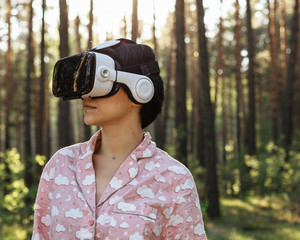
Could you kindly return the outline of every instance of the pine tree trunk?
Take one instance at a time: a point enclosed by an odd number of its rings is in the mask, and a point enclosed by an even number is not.
[[[39,94],[38,109],[37,114],[38,112],[38,119],[36,127],[37,141],[37,145],[36,149],[38,154],[42,155],[46,155],[45,148],[45,141],[46,137],[45,132],[45,116],[46,112],[45,105],[45,96],[47,89],[46,91],[47,82],[46,84],[45,62],[44,60],[45,56],[45,16],[46,4],[45,0],[43,0],[42,3],[42,24],[41,31],[40,58],[41,62],[40,69],[41,72],[39,86],[40,84]]]
[[[11,4],[11,0],[7,0],[6,7],[7,5],[6,22],[8,26],[8,30],[7,37],[8,35],[7,43],[6,64],[6,87],[5,108],[5,149],[9,149],[11,147],[10,136],[10,132],[9,134],[11,124],[10,119],[13,92],[13,77],[12,60],[13,56],[12,49],[11,28],[11,11],[12,9]]]
[[[138,0],[131,0],[133,1],[132,16],[132,32],[131,30],[132,40],[135,41],[136,41],[138,36]]]
[[[289,57],[288,72],[288,77],[287,86],[285,90],[284,103],[284,108],[285,112],[283,116],[284,143],[284,147],[286,151],[286,161],[289,161],[289,151],[292,143],[293,135],[293,123],[294,101],[294,83],[297,75],[296,71],[299,71],[299,68],[296,63],[298,59],[298,43],[297,39],[299,30],[299,0],[295,0],[295,3],[291,29],[290,44],[290,48],[291,52]]]
[[[70,109],[70,103],[67,101],[61,101],[60,99],[59,104],[58,129],[59,143],[59,147],[64,147],[71,144],[72,140],[71,139],[71,129],[72,127]],[[69,56],[69,45],[68,40],[69,42],[68,29],[68,11],[67,7],[66,0],[61,0],[59,1],[60,7],[60,27],[59,25],[60,43],[59,48],[60,54],[60,58],[64,57]]]
[[[212,218],[216,218],[220,216],[219,194],[218,187],[217,162],[216,148],[215,131],[215,123],[212,103],[211,102],[209,78],[209,65],[208,56],[207,41],[205,35],[204,15],[203,0],[197,0],[198,27],[198,40],[200,56],[199,67],[201,71],[201,83],[204,102],[204,114],[202,115],[203,119],[204,126],[205,150],[205,158],[207,166],[207,179],[206,183],[207,191],[207,196],[209,204],[208,211],[207,209],[208,215]]]
[[[3,110],[3,97],[1,93],[0,95],[0,126],[2,126],[4,125],[3,120],[3,115],[4,117]],[[0,152],[4,152],[4,138],[3,131],[0,131]],[[0,89],[5,89],[4,82],[4,80],[1,73],[0,76]],[[3,61],[1,48],[0,50],[0,66],[3,66]],[[2,156],[0,156],[0,163],[2,163]],[[2,42],[2,38],[0,35],[0,42]]]
[[[222,91],[221,96],[222,96],[221,100],[222,104],[222,131],[221,129],[222,135],[222,156],[223,162],[226,162],[226,152],[225,148],[227,140],[227,121],[226,100],[226,86],[225,79],[223,76],[224,71],[223,60],[223,44],[222,46],[223,39],[223,35],[224,31],[223,26],[223,19],[220,15],[219,32],[217,38],[217,59],[215,69],[215,86],[216,84],[215,90],[216,88],[215,95],[215,102],[213,108],[214,112],[214,116],[215,114],[218,98],[218,90],[219,84],[221,81]],[[221,3],[222,5],[222,0]]]
[[[33,0],[31,0],[29,5],[28,28],[27,48],[28,52],[27,57],[26,78],[25,91],[26,92],[25,97],[25,160],[25,174],[24,178],[26,186],[30,189],[35,183],[33,174],[35,170],[34,168],[35,166],[32,160],[33,155],[32,148],[32,144],[31,131],[32,127],[31,123],[32,117],[32,104],[31,100],[32,92],[32,82],[34,75],[34,51],[33,28]],[[30,195],[24,199],[27,205],[31,204],[31,199]]]
[[[187,166],[187,123],[186,100],[186,53],[184,37],[185,35],[184,0],[176,0],[175,15],[175,28],[176,50],[176,73],[175,80],[176,78],[175,89],[176,109],[175,124],[176,132],[177,130],[176,149],[177,159]]]
[[[281,62],[283,78],[283,88],[285,88],[287,83],[287,62],[288,62],[286,50],[286,41],[287,43],[286,36],[286,13],[285,15],[286,9],[285,4],[285,0],[280,0],[280,44],[281,58]]]
[[[277,51],[277,30],[276,15],[276,11],[277,7],[276,0],[268,0],[269,18],[269,28],[270,50],[271,59],[270,68],[270,72],[271,100],[271,120],[273,140],[277,145],[279,136],[278,132],[279,128],[279,105],[280,107],[279,100],[279,82],[278,71],[277,60],[278,56]]]
[[[237,155],[239,162],[240,177],[241,187],[241,191],[244,191],[246,188],[245,176],[246,172],[246,168],[244,160],[242,153],[243,143],[242,136],[244,136],[242,129],[242,123],[243,125],[243,129],[247,128],[246,127],[245,122],[246,117],[245,114],[245,108],[243,98],[244,100],[243,89],[241,71],[241,65],[242,61],[241,56],[241,24],[240,13],[239,15],[240,9],[239,2],[240,1],[236,0],[235,5],[235,19],[236,23],[235,30],[235,38],[236,42],[235,51],[235,57],[236,63],[235,67],[236,87],[237,96],[236,103],[237,107],[236,108],[236,121],[237,125],[236,127]]]
[[[256,120],[255,107],[255,86],[254,65],[254,41],[252,25],[252,14],[250,0],[247,0],[247,11],[246,9],[247,15],[247,35],[248,57],[249,61],[248,78],[248,88],[249,92],[248,101],[249,114],[248,119],[248,129],[247,140],[248,148],[248,152],[249,156],[256,155],[256,137],[255,124]]]

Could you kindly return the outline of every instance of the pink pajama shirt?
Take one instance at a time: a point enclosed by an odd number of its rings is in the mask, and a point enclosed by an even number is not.
[[[56,240],[73,240],[77,239],[84,240],[88,239],[109,240],[127,239],[131,240],[154,239],[207,239],[204,228],[198,195],[192,175],[186,167],[163,151],[157,148],[149,133],[145,134],[144,139],[138,147],[130,154],[117,171],[102,195],[98,203],[96,201],[96,192],[95,173],[92,161],[92,157],[97,139],[101,139],[101,131],[99,131],[87,142],[78,144],[61,149],[52,157],[43,170],[37,195],[35,208],[33,240],[51,239]]]

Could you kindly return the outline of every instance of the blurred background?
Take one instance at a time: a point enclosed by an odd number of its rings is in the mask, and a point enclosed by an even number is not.
[[[41,172],[51,155],[61,147],[87,140],[99,128],[85,126],[82,119],[81,100],[63,102],[53,97],[51,86],[53,66],[58,59],[87,50],[104,41],[120,38],[129,38],[150,45],[156,52],[165,84],[165,103],[163,111],[155,123],[148,128],[157,144],[188,167],[193,174],[198,188],[208,239],[235,239],[240,240],[265,239],[300,239],[300,75],[300,37],[299,0],[97,0],[82,1],[78,0],[0,0],[0,228],[0,239],[31,239],[33,219],[33,206]]]

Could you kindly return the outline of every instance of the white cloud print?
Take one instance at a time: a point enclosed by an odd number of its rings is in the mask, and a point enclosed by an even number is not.
[[[90,185],[95,182],[95,175],[94,174],[86,176],[83,182],[84,187],[85,186]]]
[[[44,225],[48,227],[51,226],[51,216],[49,215],[45,215],[47,216],[42,217],[41,221]]]
[[[76,238],[81,239],[79,240],[90,239],[94,236],[92,234],[88,229],[80,228],[80,230],[76,232]]]
[[[130,175],[130,178],[134,178],[137,174],[138,173],[138,169],[133,167],[128,170],[128,171]]]
[[[194,229],[194,233],[201,236],[201,235],[206,233],[205,232],[203,225],[199,223]]]
[[[129,239],[130,240],[144,240],[144,237],[137,232],[135,234],[130,236]]]
[[[138,188],[137,191],[137,192],[141,197],[146,198],[154,198],[154,194],[150,188],[146,188],[148,187],[146,185],[142,185],[144,186]]]
[[[150,149],[146,149],[143,153],[143,158],[151,157],[152,155],[152,153]]]
[[[109,183],[112,188],[117,189],[121,188],[122,186],[122,180],[120,180],[115,177],[113,177],[113,179],[109,182],[111,183]]]
[[[118,205],[118,209],[122,210],[123,211],[127,211],[125,212],[130,211],[132,212],[136,210],[136,206],[133,204],[123,202],[119,202]]]
[[[123,198],[119,196],[115,195],[117,196],[115,196],[111,198],[110,197],[109,204],[111,205],[115,204],[115,203],[123,201]]]
[[[166,179],[162,176],[158,174],[159,175],[157,175],[154,177],[157,182],[166,182]]]
[[[124,222],[119,226],[124,229],[129,228],[129,227],[128,223]]]
[[[55,178],[55,184],[60,185],[68,185],[69,183],[69,182],[68,178],[60,174]]]
[[[159,168],[160,166],[159,162],[158,164],[157,162],[156,164],[152,161],[150,162],[145,165],[145,169],[149,171],[151,171],[155,168]]]
[[[69,217],[74,219],[81,218],[83,217],[83,213],[81,212],[79,208],[75,208],[77,209],[70,209],[67,213],[66,211],[65,217]]]
[[[177,174],[186,174],[186,171],[183,167],[179,166],[170,166],[172,167],[168,167],[168,170],[176,173]]]
[[[59,212],[58,208],[56,206],[52,206],[51,212],[51,216],[53,217],[58,216]]]
[[[191,179],[187,179],[183,185],[182,188],[183,190],[188,189],[193,189],[194,188],[194,184]]]
[[[173,226],[177,226],[179,224],[183,223],[183,219],[184,220],[180,215],[172,215],[171,217],[168,225]]]
[[[58,224],[56,227],[56,231],[58,232],[62,232],[66,231],[66,228],[62,225]]]
[[[59,154],[64,156],[68,156],[73,158],[75,156],[73,151],[72,151],[68,149],[61,149],[63,150],[59,151]]]
[[[101,225],[105,225],[109,224],[111,226],[116,226],[116,222],[114,218],[106,213],[105,213],[103,214],[102,214],[98,217],[97,222],[98,223]]]

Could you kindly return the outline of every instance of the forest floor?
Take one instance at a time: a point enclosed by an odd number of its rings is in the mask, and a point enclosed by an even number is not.
[[[208,240],[277,240],[281,239],[288,240],[300,240],[300,216],[292,213],[289,207],[289,203],[283,199],[274,196],[262,198],[257,197],[247,198],[246,200],[232,199],[221,199],[221,205],[222,217],[211,222],[205,215],[204,219]]]

